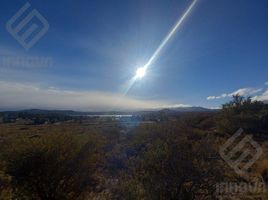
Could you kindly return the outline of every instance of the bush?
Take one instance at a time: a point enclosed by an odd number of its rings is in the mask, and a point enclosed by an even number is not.
[[[89,138],[81,135],[59,134],[49,134],[41,137],[42,138],[27,139],[21,139],[11,145],[10,150],[6,152],[5,158],[6,166],[6,173],[12,177],[11,185],[15,198],[22,199],[49,200],[60,200],[77,199],[83,195],[85,191],[90,191],[94,189],[98,181],[95,176],[97,167],[100,161],[99,151],[101,144],[96,138]]]
[[[213,195],[215,183],[223,179],[224,167],[222,167],[220,160],[213,158],[217,153],[216,145],[212,135],[210,139],[204,138],[197,141],[189,139],[196,133],[188,127],[169,123],[163,125],[147,128],[146,127],[142,130],[138,130],[131,140],[131,143],[127,148],[128,153],[132,148],[132,153],[128,158],[127,164],[128,169],[122,172],[118,187],[115,191],[115,199],[143,199],[147,200],[168,199],[180,199],[184,200],[208,198]]]
[[[237,95],[233,96],[233,100],[228,103],[224,104],[218,118],[218,126],[221,131],[227,133],[232,134],[240,128],[243,128],[246,132],[255,134],[259,134],[266,131],[267,123],[266,125],[268,111],[267,106],[263,102],[257,101],[252,101],[250,97],[246,98]]]

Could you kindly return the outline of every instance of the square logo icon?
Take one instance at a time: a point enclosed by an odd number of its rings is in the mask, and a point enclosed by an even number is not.
[[[243,177],[248,178],[248,171],[251,166],[259,159],[263,152],[261,147],[257,142],[253,140],[251,136],[246,136],[241,138],[242,132],[243,134],[243,129],[239,129],[236,133],[225,142],[220,148],[220,155],[237,174]]]
[[[31,48],[46,34],[49,29],[49,24],[47,20],[35,9],[32,10],[30,9],[31,5],[28,1],[24,6],[20,8],[16,14],[6,23],[6,28],[9,33],[27,50]]]

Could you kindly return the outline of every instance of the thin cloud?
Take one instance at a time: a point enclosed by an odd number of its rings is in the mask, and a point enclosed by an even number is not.
[[[0,90],[1,94],[0,99],[0,110],[17,109],[29,109],[33,108],[48,109],[68,109],[80,111],[96,111],[119,110],[131,110],[152,109],[163,108],[164,106],[171,107],[185,107],[190,105],[178,104],[172,104],[167,102],[159,101],[152,101],[135,99],[133,98],[124,96],[120,94],[96,91],[78,91],[64,90],[52,87],[48,88],[42,88],[38,86],[31,84],[8,82],[4,81],[0,81]]]
[[[215,106],[217,107],[211,107],[208,109],[217,110],[221,109],[221,107],[219,106]]]
[[[242,88],[240,89],[239,89],[231,93],[223,93],[222,95],[218,96],[209,96],[208,95],[207,100],[212,100],[221,99],[234,96],[234,95],[247,96],[253,95],[258,93],[262,91],[263,90],[262,88],[258,89],[250,88]]]
[[[263,101],[264,102],[268,102],[268,91],[267,89],[264,93],[258,96],[253,97],[253,100]]]

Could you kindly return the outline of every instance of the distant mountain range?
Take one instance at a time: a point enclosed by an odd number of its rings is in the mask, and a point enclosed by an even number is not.
[[[210,109],[202,107],[180,107],[176,108],[167,108],[162,110],[167,110],[177,112],[206,112],[213,111],[213,109]]]
[[[119,111],[99,112],[86,112],[67,110],[48,110],[36,109],[32,109],[16,111],[8,111],[4,113],[18,113],[37,114],[41,114],[45,115],[50,114],[67,115],[72,116],[79,116],[98,115],[140,115],[157,113],[159,112],[168,114],[172,114],[186,112],[211,112],[216,111],[215,109],[211,109],[200,107],[176,107],[178,108],[173,108],[157,109],[153,110],[137,111]]]

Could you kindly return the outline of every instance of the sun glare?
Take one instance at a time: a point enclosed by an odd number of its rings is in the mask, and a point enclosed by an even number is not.
[[[145,67],[142,67],[138,68],[136,72],[136,76],[135,77],[140,79],[144,77],[146,73],[146,71]]]

